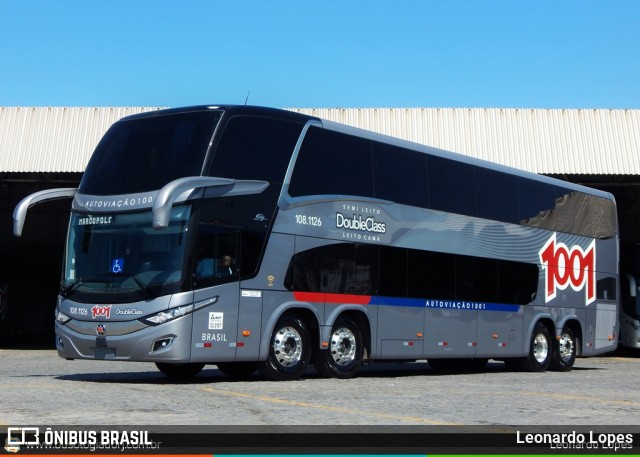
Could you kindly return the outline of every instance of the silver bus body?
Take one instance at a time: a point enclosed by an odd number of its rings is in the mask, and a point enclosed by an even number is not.
[[[621,308],[620,319],[620,345],[626,347],[636,349],[640,349],[640,283],[635,275],[628,273],[624,275],[622,283],[622,296],[623,304]]]
[[[489,358],[532,371],[570,370],[577,356],[591,356],[615,350],[618,340],[618,238],[615,202],[610,194],[307,116],[251,107],[201,107],[134,116],[115,123],[115,129],[201,113],[218,112],[212,131],[201,133],[203,151],[194,166],[143,188],[123,179],[124,194],[109,190],[96,195],[82,190],[101,191],[89,179],[105,180],[104,189],[117,189],[119,179],[99,156],[91,161],[79,190],[61,189],[50,198],[74,197],[61,290],[56,311],[56,348],[62,358],[155,362],[166,375],[190,376],[209,363],[232,375],[248,374],[257,368],[270,379],[296,379],[312,363],[323,376],[354,377],[362,363],[383,360],[411,361],[425,359],[435,368],[481,367]],[[248,141],[246,149],[225,144],[235,126],[254,118],[285,126],[288,148],[279,159],[264,158],[254,149],[263,146],[269,154],[284,134],[269,137],[268,126],[254,133],[240,126],[233,141]],[[15,233],[20,232],[28,206],[47,199],[47,191],[15,208]],[[263,165],[227,166],[221,157],[225,151],[254,158]],[[135,176],[136,158],[119,166],[123,175]],[[175,150],[188,125],[172,124],[180,136],[167,141]],[[116,148],[127,131],[102,148]],[[279,172],[263,176],[261,168],[273,166]],[[143,168],[156,159],[149,154]],[[535,200],[548,190],[548,199]]]

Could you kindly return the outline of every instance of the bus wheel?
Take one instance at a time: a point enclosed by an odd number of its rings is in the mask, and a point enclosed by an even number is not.
[[[572,328],[564,326],[560,338],[561,339],[554,341],[553,352],[549,368],[554,371],[560,371],[562,372],[571,371],[575,361],[576,355],[576,342]]]
[[[255,363],[249,362],[231,362],[221,363],[223,362],[215,364],[219,371],[230,377],[237,378],[244,378],[250,376],[257,368]]]
[[[205,364],[201,363],[180,363],[176,364],[172,363],[161,363],[157,362],[156,365],[160,372],[167,376],[171,378],[178,379],[188,379],[193,377],[202,371]]]
[[[340,378],[345,379],[354,377],[362,365],[364,352],[363,339],[360,331],[358,327],[352,320],[343,318],[336,321],[331,332],[328,350],[324,350],[318,351],[314,360],[314,365],[316,369],[322,376]]]
[[[531,337],[529,355],[521,359],[521,366],[523,370],[533,372],[542,372],[546,371],[550,364],[552,352],[552,340],[548,329],[540,322],[538,322],[535,327]]]
[[[311,357],[311,347],[309,334],[303,321],[296,316],[284,314],[280,319],[275,326],[270,342],[268,360],[259,364],[258,368],[263,375],[272,380],[292,380],[297,379],[301,376],[308,365]]]

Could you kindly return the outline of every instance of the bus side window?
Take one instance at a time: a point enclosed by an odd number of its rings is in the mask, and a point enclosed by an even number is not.
[[[498,301],[498,261],[493,259],[459,255],[456,258],[456,298],[464,300],[486,302],[492,303]]]
[[[194,288],[197,289],[238,280],[238,271],[234,259],[236,258],[238,247],[238,233],[237,229],[225,227],[207,223],[199,223],[196,241],[195,256],[193,266],[193,272]]]
[[[454,254],[408,249],[408,297],[413,298],[431,298],[445,300],[455,299],[456,257]]]
[[[379,287],[380,289],[379,294],[383,296],[392,297],[407,297],[407,249],[387,246],[380,246],[380,255],[379,266],[380,272]]]
[[[396,203],[426,208],[428,207],[428,185],[426,156],[424,154],[398,147],[377,142],[372,142],[373,152],[373,165],[375,197],[380,199],[392,201]]]
[[[255,179],[278,183],[283,182],[287,167],[292,153],[302,129],[302,124],[264,117],[246,116],[236,116],[229,120],[215,153],[210,171],[211,176],[232,177],[236,179]]]
[[[515,176],[505,173],[489,169],[476,168],[476,176],[478,215],[482,218],[516,224],[520,224],[520,219],[518,214],[517,181]]]
[[[537,265],[520,262],[500,260],[498,263],[498,303],[514,304],[518,304],[522,305],[530,303],[535,299],[538,285],[539,269]]]
[[[369,197],[374,197],[373,186],[371,146],[370,141],[361,138],[315,127],[308,130],[300,150],[290,182],[289,193],[292,197],[308,195],[355,195]]]
[[[429,156],[427,161],[428,167],[429,190],[430,208],[441,211],[471,216],[477,216],[475,170],[472,165],[435,156]]]
[[[378,247],[369,245],[356,245],[348,243],[339,243],[315,248],[297,253],[291,259],[285,279],[284,284],[287,289],[297,291],[320,292],[361,295],[370,295],[375,288],[378,265]]]
[[[197,260],[196,274],[196,278],[203,278],[210,277],[214,276],[215,259],[211,257],[205,257]]]

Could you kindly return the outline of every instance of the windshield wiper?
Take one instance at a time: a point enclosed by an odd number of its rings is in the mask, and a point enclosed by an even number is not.
[[[61,285],[61,291],[63,296],[66,296],[75,289],[81,285],[92,283],[103,284],[108,284],[112,282],[104,279],[100,279],[96,278],[84,279],[80,279],[66,286]],[[105,276],[103,275],[96,275],[99,276]]]
[[[78,287],[89,283],[106,284],[112,284],[111,280],[105,279],[108,278],[118,277],[131,278],[139,288],[137,292],[141,293],[146,298],[152,298],[153,294],[149,285],[143,283],[135,274],[129,273],[109,273],[98,274],[94,277],[89,279],[80,279],[72,283],[65,286],[61,285],[61,295],[66,297]]]
[[[123,277],[128,279],[131,278],[136,284],[139,287],[138,292],[144,292],[143,296],[146,296],[146,298],[152,298],[153,296],[150,286],[148,284],[144,284],[137,276],[137,274],[131,273],[126,273],[122,272],[118,273],[109,272],[107,273],[98,274],[97,276],[102,277]]]
[[[78,280],[68,285],[64,286],[61,283],[61,295],[65,296],[65,297],[77,287],[84,283],[83,282],[82,280]]]

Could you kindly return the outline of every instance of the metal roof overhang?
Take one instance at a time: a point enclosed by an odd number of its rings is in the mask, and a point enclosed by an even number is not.
[[[325,119],[537,173],[555,175],[640,175],[640,110],[571,109],[420,108],[289,108],[288,110]],[[0,107],[0,172],[19,173],[33,173],[82,172],[98,142],[109,126],[124,116],[156,110],[159,107]]]

